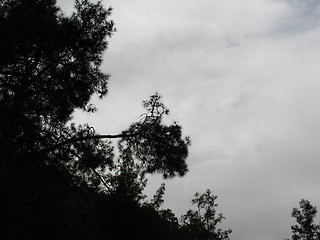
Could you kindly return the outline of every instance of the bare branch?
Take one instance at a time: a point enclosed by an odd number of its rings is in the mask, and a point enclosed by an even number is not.
[[[94,135],[90,136],[78,137],[71,138],[69,139],[42,150],[40,151],[43,152],[49,152],[57,149],[60,148],[65,145],[74,143],[87,140],[100,139],[108,139],[123,138],[127,138],[139,135],[136,133],[134,134],[126,134],[108,135]]]
[[[111,191],[111,188],[110,187],[103,178],[94,168],[90,167],[91,169],[96,175],[100,180],[105,187],[106,187],[110,194]]]

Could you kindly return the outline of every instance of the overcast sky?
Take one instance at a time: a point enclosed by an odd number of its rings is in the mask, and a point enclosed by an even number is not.
[[[97,104],[99,112],[91,116],[83,113],[76,113],[77,120],[92,123],[100,133],[117,133],[138,119],[142,110],[140,102],[157,91],[164,97],[164,101],[171,111],[170,120],[178,120],[185,134],[191,136],[192,144],[188,161],[190,171],[185,177],[166,181],[166,207],[173,209],[179,216],[189,208],[194,193],[209,188],[218,196],[219,211],[226,217],[224,226],[233,229],[230,240],[283,240],[291,237],[290,225],[295,221],[290,216],[292,208],[296,206],[301,198],[305,198],[320,208],[320,147],[320,1],[316,0],[137,0],[111,0],[104,2],[106,7],[112,6],[114,10],[111,18],[115,21],[118,32],[111,38],[102,69],[112,75],[109,86],[109,95]],[[162,180],[157,176],[151,179],[147,192],[151,194],[157,189]],[[60,4],[69,12],[72,0],[59,0]]]

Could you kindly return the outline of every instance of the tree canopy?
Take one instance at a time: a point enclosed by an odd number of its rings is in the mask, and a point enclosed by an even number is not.
[[[190,144],[189,138],[183,136],[181,127],[176,121],[168,125],[163,123],[163,119],[169,112],[158,93],[143,102],[145,110],[140,119],[117,135],[98,134],[93,127],[86,124],[77,126],[71,121],[73,112],[78,109],[94,113],[96,109],[90,100],[93,95],[97,95],[101,98],[105,97],[108,91],[107,84],[110,76],[102,72],[101,67],[103,53],[108,45],[107,38],[112,36],[115,31],[114,23],[109,18],[112,8],[105,9],[100,1],[76,0],[73,13],[69,16],[64,15],[53,0],[5,0],[0,2],[0,113],[0,187],[2,194],[1,202],[3,207],[1,217],[4,223],[0,228],[3,239],[155,239],[190,239],[187,217],[179,222],[170,209],[161,209],[165,186],[162,184],[150,203],[142,193],[147,182],[146,174],[160,173],[165,179],[185,175],[188,170],[186,160]],[[215,216],[206,214],[205,218],[211,225],[204,224],[205,237],[191,239],[227,239],[228,231],[223,238],[217,238],[214,225],[223,219],[219,214],[217,222]],[[209,202],[211,214],[216,205]],[[118,139],[118,143],[115,147],[110,139]]]
[[[93,127],[86,125],[77,127],[70,122],[73,111],[78,108],[88,111],[96,111],[90,102],[90,97],[94,94],[98,94],[102,99],[107,93],[107,83],[109,76],[101,71],[102,55],[107,46],[106,36],[111,36],[115,30],[113,21],[108,19],[112,8],[104,9],[101,2],[93,3],[87,0],[75,1],[75,11],[70,17],[66,17],[56,6],[54,1],[24,1],[13,0],[2,2],[0,8],[1,13],[0,26],[2,36],[0,46],[1,57],[0,64],[0,97],[1,112],[5,113],[1,119],[1,135],[2,155],[8,159],[14,156],[15,160],[23,158],[37,160],[63,168],[75,175],[87,178],[94,175],[94,170],[98,169],[102,171],[113,163],[113,148],[108,141],[101,140],[107,138],[121,138],[122,148],[130,148],[131,153],[144,164],[147,172],[160,172],[166,177],[181,176],[185,174],[187,170],[185,160],[188,154],[189,139],[182,137],[180,126],[176,123],[166,126],[162,124],[162,117],[169,112],[161,102],[159,95],[153,95],[149,101],[145,101],[144,105],[147,109],[144,119],[137,123],[132,124],[129,129],[116,136],[106,135],[97,135]],[[100,181],[95,176],[93,181]]]
[[[310,202],[311,201],[309,201],[305,199],[301,199],[299,203],[299,208],[293,208],[292,212],[292,216],[296,219],[297,224],[291,226],[292,234],[292,240],[319,240],[320,238],[320,223],[315,225],[314,220],[314,219],[317,213],[317,211],[316,207],[312,206]]]

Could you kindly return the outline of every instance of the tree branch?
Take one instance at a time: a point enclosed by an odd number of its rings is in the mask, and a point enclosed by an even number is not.
[[[96,175],[100,180],[105,187],[106,187],[109,192],[111,192],[111,190],[107,183],[106,182],[103,178],[94,168],[90,166],[90,168]],[[77,153],[73,152],[71,153],[79,159],[81,159],[81,158]]]
[[[97,172],[94,168],[90,167],[91,169],[96,175],[107,189],[109,192],[110,194],[111,190],[109,185],[108,187],[108,185],[101,175]]]
[[[77,142],[86,140],[101,139],[108,139],[123,138],[127,138],[131,137],[136,136],[139,134],[137,133],[133,134],[126,134],[108,135],[94,135],[90,136],[78,137],[71,138],[59,143],[47,148],[41,150],[41,152],[47,152],[55,150],[65,145],[70,144]]]
[[[30,82],[29,86],[30,85],[38,79],[52,67],[56,64],[58,64],[62,59],[68,55],[69,51],[68,49],[67,51],[56,59],[50,62],[39,71],[38,72],[36,76],[34,76],[31,80],[30,78]]]

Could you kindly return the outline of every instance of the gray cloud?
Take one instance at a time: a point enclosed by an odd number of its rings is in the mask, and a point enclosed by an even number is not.
[[[114,6],[113,17],[119,30],[110,41],[110,47],[106,53],[103,68],[112,75],[109,97],[97,103],[100,111],[92,117],[77,112],[77,120],[92,122],[100,132],[117,132],[136,120],[141,110],[140,102],[156,91],[160,92],[171,111],[173,119],[178,119],[183,126],[185,133],[191,136],[193,142],[189,159],[190,172],[186,177],[172,180],[167,183],[166,205],[181,214],[190,207],[189,201],[195,192],[210,188],[219,196],[220,209],[226,217],[225,226],[235,229],[230,239],[249,240],[272,240],[290,237],[291,210],[303,196],[319,207],[320,195],[318,190],[320,159],[320,114],[319,110],[320,94],[319,74],[320,54],[320,8],[317,0],[256,0],[230,1],[209,0],[197,1],[168,0],[160,1],[155,0],[119,1],[105,1],[106,6]],[[157,176],[153,176],[146,193],[153,193],[162,180]]]

